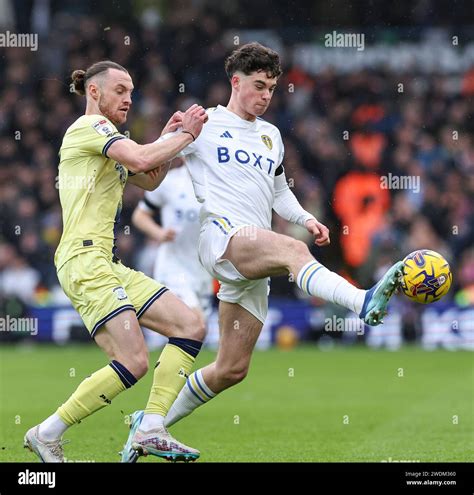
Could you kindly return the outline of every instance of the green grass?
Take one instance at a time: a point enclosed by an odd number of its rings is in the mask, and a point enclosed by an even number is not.
[[[410,347],[399,352],[376,351],[363,348],[339,349],[323,352],[311,347],[303,347],[288,352],[276,350],[255,353],[250,373],[244,382],[223,394],[172,428],[173,434],[182,441],[201,450],[201,462],[309,461],[314,462],[405,460],[425,462],[473,461],[473,354],[468,352],[424,351]],[[66,399],[83,378],[106,363],[102,352],[94,346],[76,346],[58,347],[43,346],[39,347],[4,347],[0,349],[0,461],[32,461],[36,458],[21,446],[25,431],[53,412]],[[65,436],[72,441],[64,448],[68,460],[118,462],[118,453],[129,432],[123,416],[145,406],[152,377],[152,371],[134,387],[117,397],[112,404],[68,431]],[[213,360],[213,353],[205,351],[199,356],[198,365],[203,365]],[[139,462],[162,462],[156,458],[149,457]],[[399,377],[401,367],[405,376]]]

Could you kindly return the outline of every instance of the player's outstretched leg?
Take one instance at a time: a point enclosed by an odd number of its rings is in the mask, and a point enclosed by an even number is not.
[[[386,272],[377,284],[370,289],[366,291],[365,297],[362,309],[359,316],[367,325],[375,326],[383,323],[383,318],[387,311],[387,306],[392,295],[401,285],[403,273],[403,261],[398,261]]]
[[[402,261],[393,265],[375,286],[367,291],[356,287],[337,274],[328,269],[314,258],[305,244],[288,236],[261,229],[255,227],[252,238],[242,235],[233,237],[229,243],[226,251],[222,257],[231,261],[238,271],[247,278],[252,279],[288,274],[292,274],[297,285],[308,294],[340,305],[349,309],[357,314],[369,325],[377,325],[381,323],[391,296],[400,285],[402,276]]]

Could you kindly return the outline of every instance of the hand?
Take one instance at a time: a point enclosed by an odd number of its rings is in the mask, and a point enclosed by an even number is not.
[[[203,107],[194,103],[183,115],[182,125],[183,131],[187,131],[191,133],[196,140],[202,129],[203,124],[207,121],[208,117]]]
[[[157,233],[156,240],[162,243],[172,241],[174,240],[176,236],[176,232],[174,229],[170,228],[163,228]]]
[[[162,170],[162,168],[164,164],[162,164],[160,165],[154,169],[147,171],[146,174],[151,177],[150,178],[154,180],[158,177]]]
[[[160,136],[162,136],[167,133],[174,132],[177,128],[181,126],[182,124],[184,113],[180,111],[176,111],[172,116],[167,123],[162,131]]]
[[[315,241],[314,243],[318,246],[330,245],[329,230],[326,226],[314,219],[311,219],[306,221],[305,225],[307,229],[311,234],[315,236]]]

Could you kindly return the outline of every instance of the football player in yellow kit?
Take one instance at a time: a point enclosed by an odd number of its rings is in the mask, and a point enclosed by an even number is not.
[[[115,126],[125,123],[132,101],[133,82],[127,70],[114,62],[105,61],[94,64],[85,71],[77,70],[72,73],[74,92],[86,96],[87,104],[85,114],[76,120],[65,133],[60,152],[59,177],[59,192],[63,215],[63,234],[55,255],[55,264],[61,286],[82,318],[93,339],[108,355],[110,363],[86,378],[64,404],[48,418],[25,434],[24,444],[45,462],[64,462],[62,435],[69,428],[108,404],[121,392],[135,384],[148,371],[148,353],[140,327],[140,323],[170,338],[155,367],[153,383],[143,419],[134,437],[134,448],[143,454],[152,454],[171,460],[196,460],[200,452],[173,439],[164,426],[163,420],[185,382],[201,346],[204,335],[203,323],[193,312],[164,286],[141,273],[124,266],[117,256],[115,244],[116,230],[121,210],[123,190],[127,182],[148,190],[154,190],[165,177],[168,167],[166,163],[198,136],[207,117],[202,107],[193,104],[185,113],[176,112],[167,124],[163,132],[172,132],[179,126],[185,131],[166,141],[140,145],[120,133]]]

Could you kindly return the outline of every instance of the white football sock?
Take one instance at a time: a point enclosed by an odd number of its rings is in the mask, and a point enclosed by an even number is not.
[[[147,432],[147,431],[163,427],[165,417],[159,414],[151,413],[145,413],[140,424],[139,429],[143,432]]]
[[[51,442],[60,439],[65,431],[70,427],[66,424],[57,413],[55,413],[49,417],[41,423],[38,432],[40,439],[47,442]]]
[[[202,374],[202,370],[200,369],[190,375],[186,383],[183,387],[175,401],[172,405],[165,419],[165,426],[168,427],[174,424],[184,417],[188,416],[193,411],[198,407],[204,404],[217,395],[209,389],[205,383]]]
[[[356,313],[358,316],[361,311],[364,301],[366,291],[355,287],[336,273],[332,272],[315,260],[304,265],[301,269],[297,276],[296,283],[303,291],[313,296],[321,298],[327,301],[336,303],[349,309]]]

